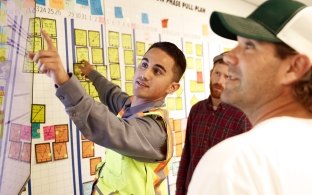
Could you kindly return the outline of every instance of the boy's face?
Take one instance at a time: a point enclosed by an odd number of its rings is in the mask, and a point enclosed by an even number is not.
[[[174,82],[173,79],[174,74],[173,70],[174,64],[174,60],[165,52],[158,48],[152,48],[145,54],[141,62],[138,66],[136,70],[133,82],[133,92],[136,97],[136,101],[139,101],[140,103],[160,100],[166,97],[167,94],[176,91],[179,87],[179,83]]]

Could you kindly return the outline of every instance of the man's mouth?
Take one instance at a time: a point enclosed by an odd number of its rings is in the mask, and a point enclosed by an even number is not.
[[[137,80],[136,83],[140,86],[144,87],[148,87],[148,86],[145,82]]]

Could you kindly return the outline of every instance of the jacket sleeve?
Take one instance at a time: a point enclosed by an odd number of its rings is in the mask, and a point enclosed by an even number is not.
[[[131,119],[121,119],[111,112],[107,106],[94,100],[85,91],[76,77],[72,75],[69,81],[57,88],[56,95],[64,105],[66,111],[71,119],[86,138],[102,146],[113,150],[121,154],[143,161],[150,162],[164,160],[166,155],[166,146],[167,136],[165,127],[163,121],[159,119],[159,117],[148,116],[144,117],[135,117]],[[113,90],[117,88],[111,87],[109,88]]]
[[[87,76],[92,83],[96,89],[98,93],[100,101],[104,104],[107,105],[110,111],[117,115],[120,110],[122,109],[126,102],[129,98],[129,95],[121,90],[121,88],[117,85],[109,81],[102,75],[98,72],[94,70]]]

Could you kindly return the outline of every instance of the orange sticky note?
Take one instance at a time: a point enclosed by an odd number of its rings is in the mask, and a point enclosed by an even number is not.
[[[162,26],[162,28],[167,28],[168,26],[168,19],[163,19],[161,20]]]
[[[51,8],[60,9],[64,9],[65,5],[65,4],[64,0],[50,0],[50,6]]]

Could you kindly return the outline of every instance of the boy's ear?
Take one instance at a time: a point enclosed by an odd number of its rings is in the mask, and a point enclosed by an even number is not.
[[[178,90],[180,86],[180,83],[176,82],[173,82],[170,86],[167,91],[168,94],[170,94]]]
[[[282,83],[285,84],[290,84],[300,80],[306,72],[310,69],[311,69],[311,63],[312,63],[307,56],[302,54],[298,54],[292,59],[291,60],[286,73],[282,80]]]

